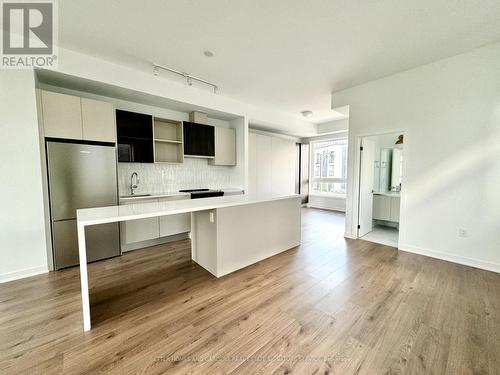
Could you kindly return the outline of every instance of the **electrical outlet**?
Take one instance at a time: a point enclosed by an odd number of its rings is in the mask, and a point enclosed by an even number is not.
[[[215,221],[214,212],[210,212],[209,215],[209,221],[212,223],[216,222]]]
[[[458,231],[458,237],[462,238],[466,238],[468,234],[467,233],[467,229],[463,228],[459,228]]]

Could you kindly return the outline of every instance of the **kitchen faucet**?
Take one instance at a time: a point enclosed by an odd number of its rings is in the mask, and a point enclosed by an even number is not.
[[[131,175],[130,182],[130,194],[133,195],[134,195],[134,189],[136,189],[137,188],[140,181],[138,176],[137,172],[133,172]],[[134,179],[134,175],[136,179],[136,183],[135,184],[133,183]]]

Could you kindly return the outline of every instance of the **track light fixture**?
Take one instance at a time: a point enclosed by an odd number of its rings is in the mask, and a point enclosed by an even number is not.
[[[183,72],[153,63],[153,74],[158,77],[160,69],[179,75],[185,78],[186,80],[186,84],[190,86],[194,85],[193,84],[193,81],[196,81],[212,87],[214,93],[218,93],[219,88],[217,84],[211,82],[195,76],[193,76],[185,72]]]

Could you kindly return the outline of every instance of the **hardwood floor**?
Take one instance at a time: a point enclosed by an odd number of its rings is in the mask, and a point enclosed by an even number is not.
[[[392,248],[359,240],[344,240],[343,214],[319,210],[303,209],[303,245],[227,276],[217,279],[190,260],[190,242],[186,240],[129,253],[122,257],[89,264],[93,331],[83,334],[79,288],[79,270],[75,268],[0,285],[0,374],[102,373],[133,374],[139,373],[246,374],[374,374],[388,373],[425,374],[500,374],[500,275],[493,273],[398,251]]]

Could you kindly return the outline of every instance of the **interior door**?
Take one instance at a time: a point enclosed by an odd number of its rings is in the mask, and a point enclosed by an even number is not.
[[[373,201],[374,164],[375,160],[375,145],[374,141],[367,139],[363,139],[362,142],[361,156],[360,177],[359,205],[358,226],[358,237],[361,237],[372,231]]]

